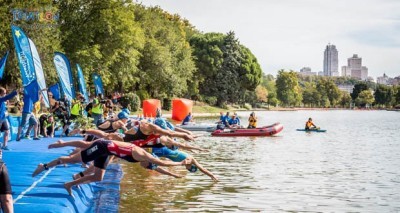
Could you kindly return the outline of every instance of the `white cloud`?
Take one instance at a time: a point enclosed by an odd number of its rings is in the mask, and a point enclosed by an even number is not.
[[[277,70],[282,68],[298,70],[304,66],[309,66],[315,71],[322,71],[323,52],[327,43],[332,43],[336,45],[339,52],[339,67],[346,65],[348,57],[357,54],[363,58],[363,64],[369,68],[369,75],[374,77],[381,76],[384,72],[392,77],[400,75],[400,64],[399,60],[400,50],[400,1],[394,0],[266,0],[204,0],[200,1],[188,0],[176,0],[172,1],[160,0],[144,0],[143,5],[160,5],[163,9],[172,13],[176,13],[187,19],[200,30],[204,32],[226,32],[233,30],[241,42],[252,50],[257,57],[265,73],[270,73],[275,75]]]

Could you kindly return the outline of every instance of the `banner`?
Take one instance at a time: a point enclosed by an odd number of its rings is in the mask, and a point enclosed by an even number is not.
[[[36,80],[39,86],[40,90],[42,90],[41,93],[43,97],[45,105],[48,109],[50,107],[48,95],[46,90],[44,89],[47,89],[45,81],[45,79],[41,62],[38,52],[35,45],[32,40],[28,38],[33,58],[35,71],[36,75]]]
[[[72,77],[70,64],[68,58],[63,54],[55,51],[55,55],[53,60],[55,65],[60,82],[60,85],[64,95],[71,102],[75,97],[75,92],[73,84],[73,80]]]
[[[25,34],[20,28],[16,26],[12,26],[12,33],[16,52],[19,63],[20,70],[22,79],[22,83],[24,87],[24,95],[28,95],[31,99],[33,103],[37,102],[39,99],[39,86],[36,80],[36,76],[34,64],[32,55],[28,38]]]
[[[4,57],[0,60],[0,80],[1,80],[6,66],[6,62],[8,57],[9,52],[8,50]]]
[[[98,94],[102,94],[104,95],[103,83],[101,78],[102,77],[95,73],[94,73],[92,77],[93,77],[93,81],[95,86],[95,91],[96,97]]]
[[[48,91],[52,93],[53,94],[53,98],[57,101],[61,100],[61,95],[59,83],[57,83],[49,87]]]
[[[80,93],[84,96],[86,104],[87,102],[88,104],[89,100],[88,93],[86,87],[86,85],[82,70],[80,66],[78,65],[80,64],[76,64],[77,70],[78,79],[79,85],[79,89]]]

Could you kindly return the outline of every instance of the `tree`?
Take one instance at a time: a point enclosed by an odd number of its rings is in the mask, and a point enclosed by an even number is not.
[[[355,101],[355,102],[358,106],[365,107],[367,104],[370,105],[374,102],[374,98],[370,90],[363,90],[358,96]]]
[[[320,93],[317,91],[315,83],[311,82],[312,83],[306,82],[305,85],[302,96],[303,98],[303,104],[306,105],[311,106],[309,107],[319,106],[319,104],[321,97]]]
[[[368,90],[368,87],[366,83],[364,82],[360,82],[356,84],[355,85],[353,89],[353,92],[351,94],[352,99],[355,100],[362,91],[367,90]]]
[[[293,71],[291,71],[287,72],[283,70],[279,70],[276,82],[277,93],[277,97],[281,103],[285,106],[292,106],[296,105],[300,103],[302,99],[300,91],[300,88],[298,84],[297,74]]]
[[[382,85],[379,84],[376,89],[374,95],[375,100],[376,104],[379,104],[385,106],[390,106],[392,102],[394,95],[393,88],[388,86]]]
[[[348,107],[349,109],[352,99],[350,95],[351,94],[345,91],[343,91],[341,92],[340,105],[344,108]]]
[[[257,98],[258,101],[261,102],[267,102],[268,100],[268,92],[266,88],[260,85],[258,86],[257,87],[255,91]]]

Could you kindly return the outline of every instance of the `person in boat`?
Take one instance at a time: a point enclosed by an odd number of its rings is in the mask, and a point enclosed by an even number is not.
[[[184,119],[182,123],[182,125],[187,125],[191,122],[193,122],[193,120],[194,120],[191,112],[189,112],[189,113]]]
[[[238,118],[236,112],[229,121],[228,124],[229,122],[229,128],[240,128],[240,120]]]
[[[253,111],[250,115],[249,119],[248,120],[249,124],[247,128],[251,129],[252,128],[257,128],[257,118],[254,112]]]
[[[72,196],[72,186],[84,183],[94,182],[102,180],[105,173],[105,166],[107,163],[108,156],[115,156],[132,163],[143,162],[148,162],[163,166],[175,166],[186,165],[190,161],[186,160],[181,162],[164,161],[154,157],[143,149],[135,145],[117,141],[103,139],[99,139],[93,142],[79,141],[65,143],[69,146],[79,147],[83,150],[70,156],[63,156],[44,164],[40,163],[32,174],[32,178],[44,171],[61,164],[86,163],[93,161],[94,163],[95,170],[93,175],[88,175],[64,184],[64,186],[68,193]],[[56,147],[48,147],[52,149]]]
[[[223,112],[220,112],[220,122],[219,120],[218,124],[221,124],[216,127],[219,129],[230,128],[229,121],[230,119],[229,114],[231,113],[227,112],[226,111],[226,115],[223,115]]]
[[[312,122],[312,118],[309,118],[305,125],[305,130],[317,129],[317,126]]]

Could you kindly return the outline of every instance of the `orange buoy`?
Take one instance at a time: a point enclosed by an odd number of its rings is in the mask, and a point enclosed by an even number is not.
[[[192,100],[180,98],[181,99],[173,99],[172,102],[172,119],[177,121],[181,121],[187,116],[189,112],[192,112],[193,103]]]
[[[161,109],[161,104],[160,100],[156,99],[148,99],[143,101],[143,116],[146,117],[155,117],[158,108]]]

